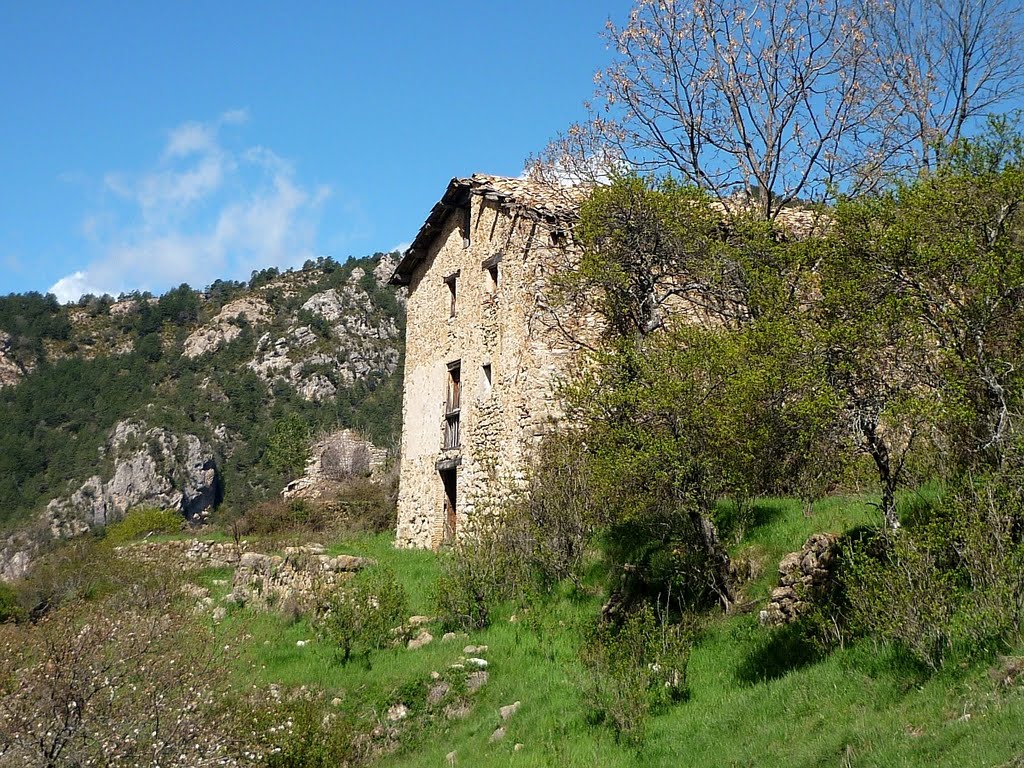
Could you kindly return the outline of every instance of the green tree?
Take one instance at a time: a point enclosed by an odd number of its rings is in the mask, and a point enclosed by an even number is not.
[[[286,480],[294,479],[303,473],[309,454],[311,433],[309,424],[296,413],[291,413],[275,422],[267,444],[266,457],[270,466],[285,476]]]
[[[570,421],[581,425],[591,462],[589,472],[603,505],[597,522],[606,531],[605,546],[624,600],[666,591],[691,604],[732,601],[731,568],[714,523],[714,505],[722,495],[740,497],[797,487],[807,470],[812,446],[829,434],[835,419],[835,398],[821,372],[804,303],[812,284],[813,253],[806,245],[781,239],[768,223],[738,218],[728,220],[700,193],[677,184],[625,178],[600,191],[583,207],[579,235],[585,249],[579,268],[563,278],[564,293],[572,303],[584,296],[603,321],[603,351],[593,353],[588,374],[568,394]]]

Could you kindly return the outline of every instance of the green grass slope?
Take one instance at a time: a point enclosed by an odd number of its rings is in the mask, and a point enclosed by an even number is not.
[[[403,767],[444,765],[453,751],[457,765],[488,766],[1005,766],[1024,765],[1024,684],[1005,685],[989,672],[999,661],[993,658],[926,676],[892,649],[865,641],[822,656],[788,630],[768,631],[757,624],[756,608],[741,615],[712,617],[689,658],[690,698],[654,718],[642,748],[617,742],[610,730],[592,722],[584,691],[588,672],[578,657],[583,637],[600,609],[601,596],[567,590],[532,608],[503,605],[491,627],[465,638],[442,643],[438,626],[429,626],[436,639],[421,650],[391,649],[344,665],[303,620],[291,624],[275,616],[234,613],[228,623],[244,629],[249,638],[238,669],[245,684],[319,688],[341,708],[356,707],[365,726],[384,722],[387,709],[398,702],[409,704],[411,715],[402,725],[400,738],[379,756],[378,764]],[[746,535],[735,542],[734,555],[763,563],[762,573],[746,585],[746,598],[761,601],[774,583],[776,562],[817,530],[839,532],[872,520],[875,511],[860,499],[830,499],[816,505],[809,514],[794,500],[769,500],[756,506],[746,520]],[[471,697],[471,709],[460,718],[445,717],[423,705],[422,694],[435,672],[443,677],[462,660],[464,644],[487,645],[489,682]],[[432,553],[393,550],[387,535],[338,545],[334,551],[371,556],[395,569],[410,597],[411,613],[429,615],[438,569]],[[521,708],[504,723],[498,709],[518,700]],[[498,726],[505,726],[504,739],[491,741]]]

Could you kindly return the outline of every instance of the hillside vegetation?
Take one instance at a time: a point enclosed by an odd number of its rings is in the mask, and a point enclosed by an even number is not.
[[[33,294],[0,296],[0,354],[5,365],[17,374],[0,383],[0,523],[8,528],[29,518],[54,498],[68,494],[89,477],[111,473],[102,451],[115,425],[131,418],[178,435],[195,435],[215,452],[219,486],[218,503],[233,511],[276,494],[303,469],[304,455],[288,456],[288,424],[301,423],[300,443],[328,430],[352,426],[383,446],[394,446],[399,428],[400,381],[404,309],[393,291],[385,286],[395,257],[379,254],[339,264],[327,258],[281,275],[275,268],[254,274],[248,283],[218,281],[202,292],[183,285],[161,296],[83,297],[76,305],[60,306],[52,297]]]

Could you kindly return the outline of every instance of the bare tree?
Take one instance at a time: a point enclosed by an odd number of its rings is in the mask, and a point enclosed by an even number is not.
[[[618,58],[598,79],[598,91],[605,109],[586,126],[576,126],[562,139],[560,150],[571,150],[594,145],[595,134],[620,152],[630,165],[642,171],[672,172],[725,198],[741,192],[765,217],[772,219],[781,207],[800,196],[820,197],[835,184],[874,178],[893,152],[891,104],[885,93],[870,92],[866,86],[870,50],[855,11],[841,0],[639,0],[624,28],[608,23],[607,36]]]
[[[1018,0],[861,0],[859,11],[872,46],[871,79],[878,88],[884,88],[896,106],[893,114],[907,140],[908,164],[914,170],[934,168],[943,158],[944,148],[956,143],[972,121],[1005,106],[1024,93],[1024,60],[1019,49],[1024,35],[1024,10]]]
[[[625,27],[607,24],[606,37],[616,56],[612,64],[597,76],[597,98],[587,122],[573,126],[533,163],[535,174],[592,180],[624,166],[643,172],[670,173],[715,193],[721,199],[744,197],[767,220],[796,198],[825,199],[836,191],[861,192],[892,176],[934,167],[943,147],[955,143],[974,120],[1024,94],[1024,57],[1017,55],[1024,13],[1016,0],[637,0]]]

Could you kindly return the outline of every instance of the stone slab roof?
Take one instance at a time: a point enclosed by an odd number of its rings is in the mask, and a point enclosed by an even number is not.
[[[405,251],[390,281],[397,285],[407,285],[415,269],[426,256],[431,244],[443,228],[448,216],[455,210],[466,208],[473,195],[478,195],[510,212],[527,218],[543,220],[556,225],[564,223],[567,229],[578,216],[579,204],[585,196],[585,190],[579,187],[560,186],[534,180],[481,174],[475,174],[467,178],[453,178],[441,199],[434,205],[409,248]]]

